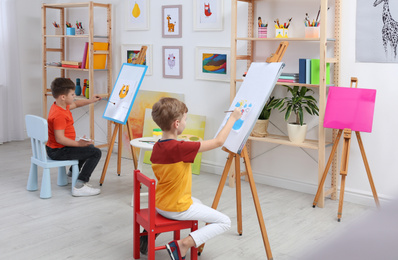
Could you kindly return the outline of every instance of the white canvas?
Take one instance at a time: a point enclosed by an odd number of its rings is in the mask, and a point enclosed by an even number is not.
[[[229,151],[240,154],[262,109],[269,97],[281,73],[285,63],[280,62],[276,63],[253,62],[250,67],[245,78],[230,107],[229,110],[234,110],[235,107],[239,107],[243,111],[241,119],[235,123],[224,145]],[[226,123],[230,115],[228,113],[225,117],[216,135]]]

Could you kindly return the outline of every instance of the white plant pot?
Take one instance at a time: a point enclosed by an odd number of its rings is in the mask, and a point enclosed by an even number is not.
[[[256,137],[264,137],[268,135],[267,129],[269,122],[269,120],[266,120],[258,119],[256,122],[250,135]]]
[[[288,133],[289,139],[292,142],[297,143],[301,143],[305,140],[307,129],[307,125],[305,124],[302,125],[293,123],[288,123],[287,126]]]

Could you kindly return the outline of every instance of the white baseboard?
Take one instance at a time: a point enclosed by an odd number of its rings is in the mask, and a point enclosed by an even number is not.
[[[315,195],[318,187],[316,185],[282,178],[278,178],[273,176],[269,176],[253,172],[253,176],[256,183],[268,185],[281,188]],[[372,194],[369,188],[369,192],[358,191],[346,189],[344,195],[344,201],[346,201],[362,205],[369,206],[375,206],[375,202]],[[221,175],[224,169],[224,165],[217,165],[210,161],[202,160],[201,171]],[[380,194],[377,195],[381,204],[391,201],[394,198]]]

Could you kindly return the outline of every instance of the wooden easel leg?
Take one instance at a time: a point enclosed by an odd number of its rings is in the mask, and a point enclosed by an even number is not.
[[[119,128],[118,124],[115,123],[115,125],[111,140],[109,144],[106,160],[105,161],[104,166],[101,177],[100,182],[100,187],[103,184],[107,169],[111,155],[113,148],[116,137],[117,131],[118,133]]]
[[[271,250],[266,230],[262,212],[255,184],[253,177],[250,161],[249,156],[248,158],[247,150],[246,146],[245,146],[242,151],[242,155],[244,160],[247,174],[250,185],[253,198],[256,210],[259,223],[262,235],[265,248],[268,260],[272,260],[273,259]]]
[[[212,207],[213,209],[217,209],[218,204],[223,190],[224,185],[225,185],[231,165],[234,158],[234,154],[230,152],[229,153],[221,178],[215,197],[213,201]],[[198,255],[200,255],[204,248],[205,244],[203,244],[198,247]]]
[[[349,129],[344,129],[344,139],[342,155],[341,162],[341,166],[340,173],[342,177],[341,180],[340,195],[338,212],[337,216],[338,220],[339,223],[340,221],[342,216],[343,204],[344,197],[345,183],[345,179],[347,175],[348,170],[348,166],[350,149],[351,137],[351,132],[353,132]]]
[[[118,154],[117,169],[117,173],[119,177],[121,173],[121,162],[122,146],[122,129],[123,125],[121,124],[119,124],[118,143]]]
[[[134,169],[136,170],[138,166],[137,157],[135,153],[134,148],[132,145],[130,145],[132,156],[133,161],[134,165]],[[133,135],[132,133],[130,124],[128,120],[127,119],[126,125],[129,138],[129,140],[133,140]]]
[[[362,141],[360,133],[361,132],[355,131],[357,139],[360,149],[361,153],[364,163],[369,181],[372,191],[375,202],[378,208],[380,208],[380,205],[378,197],[375,186],[373,180],[368,162],[365,151]]]
[[[330,154],[329,158],[320,182],[318,188],[316,195],[313,202],[313,207],[314,209],[319,199],[319,197],[323,188],[323,186],[327,176],[327,174],[329,170],[334,157],[334,155],[337,149],[340,138],[342,134],[342,130],[339,130],[338,134],[333,145],[332,150]]]
[[[241,236],[243,231],[242,228],[242,212],[241,193],[241,183],[240,164],[240,157],[239,155],[235,155],[235,170],[236,190],[236,198],[237,218],[237,231],[240,236]]]

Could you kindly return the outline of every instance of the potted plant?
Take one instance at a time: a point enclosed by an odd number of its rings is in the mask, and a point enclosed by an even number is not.
[[[315,93],[313,90],[306,87],[301,87],[297,86],[291,87],[284,85],[287,89],[292,96],[273,100],[270,105],[273,108],[278,108],[281,112],[285,111],[285,121],[288,121],[293,111],[295,115],[295,122],[291,123],[288,123],[288,134],[290,141],[300,143],[304,141],[306,136],[307,126],[304,122],[304,110],[311,115],[318,115],[319,110],[316,99],[311,95],[307,92]]]
[[[268,128],[269,120],[271,114],[271,110],[274,108],[271,105],[275,99],[274,96],[273,96],[268,99],[268,100],[264,106],[253,129],[251,133],[251,136],[258,137],[264,137],[268,135],[267,128]]]

